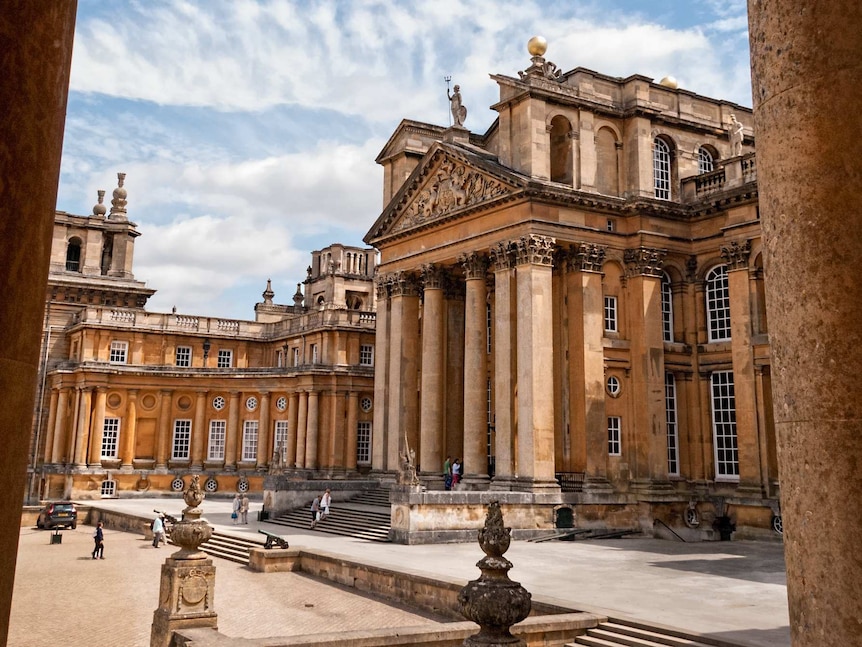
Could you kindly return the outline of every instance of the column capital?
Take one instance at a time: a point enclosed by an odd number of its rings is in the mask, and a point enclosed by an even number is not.
[[[376,295],[378,300],[382,300],[389,297],[389,292],[387,278],[388,274],[375,273],[373,281],[376,289]]]
[[[531,234],[532,235],[523,236],[515,243],[516,249],[517,265],[532,264],[548,266],[553,266],[553,255],[556,241],[553,237],[543,236]]]
[[[477,279],[484,279],[485,274],[488,267],[488,260],[486,256],[473,252],[459,255],[458,262],[463,266],[466,280]]]
[[[420,267],[421,281],[425,290],[434,289],[443,289],[446,276],[446,271],[438,264],[428,263],[430,264],[424,264]]]
[[[413,274],[401,270],[390,274],[389,273],[387,281],[389,288],[389,293],[391,297],[404,296],[418,296],[419,288],[416,278]]]
[[[572,254],[569,260],[571,269],[586,272],[601,273],[607,249],[606,246],[592,243],[582,242],[575,245],[572,249]]]
[[[751,241],[747,240],[740,244],[735,241],[731,242],[729,246],[721,246],[721,256],[726,262],[728,267],[728,271],[743,269],[747,269],[748,267],[751,250]]]
[[[501,241],[491,246],[489,250],[490,258],[494,271],[500,271],[513,268],[515,265],[516,250],[512,241]]]
[[[661,277],[664,259],[667,253],[665,250],[642,247],[634,249],[626,249],[624,252],[624,261],[626,265],[626,273],[628,277],[636,276]]]

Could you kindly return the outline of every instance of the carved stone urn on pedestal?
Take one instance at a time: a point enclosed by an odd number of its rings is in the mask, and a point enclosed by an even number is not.
[[[531,594],[518,583],[510,580],[507,574],[513,564],[502,556],[509,549],[511,528],[504,528],[502,514],[499,503],[495,501],[489,505],[484,527],[478,532],[478,541],[486,556],[477,563],[481,571],[480,579],[469,582],[458,595],[459,610],[464,616],[480,625],[480,632],[466,639],[463,644],[468,647],[521,646],[525,647],[526,643],[510,633],[511,626],[528,617],[531,607]]]

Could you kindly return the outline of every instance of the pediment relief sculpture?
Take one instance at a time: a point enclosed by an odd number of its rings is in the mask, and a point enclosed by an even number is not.
[[[460,162],[444,158],[419,190],[415,193],[411,202],[393,228],[393,232],[408,229],[439,218],[458,209],[494,199],[510,192],[511,187]]]

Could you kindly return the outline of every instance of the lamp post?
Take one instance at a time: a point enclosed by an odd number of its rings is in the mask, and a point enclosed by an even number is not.
[[[207,361],[211,347],[211,343],[209,339],[210,338],[206,338],[203,343],[203,366],[206,367],[207,365]]]

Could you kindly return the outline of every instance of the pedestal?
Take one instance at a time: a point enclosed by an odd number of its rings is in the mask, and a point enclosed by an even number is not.
[[[214,608],[215,568],[210,558],[180,559],[170,556],[162,566],[159,599],[159,606],[154,613],[151,636],[151,647],[169,647],[174,631],[190,628],[208,628],[217,629],[217,615]]]

